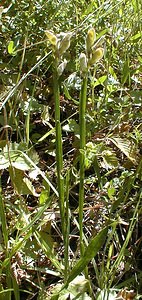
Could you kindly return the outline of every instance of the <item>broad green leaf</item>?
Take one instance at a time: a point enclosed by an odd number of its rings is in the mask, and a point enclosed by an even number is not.
[[[29,190],[29,194],[34,195],[32,196],[38,197],[39,196],[36,192],[34,186],[33,187],[32,183],[28,178],[24,177],[23,180],[23,182],[21,194],[26,194],[27,196],[26,190],[28,189]]]
[[[116,298],[116,292],[112,290],[101,290],[98,295],[96,299],[97,300],[115,300]]]
[[[88,285],[89,283],[87,279],[86,280],[84,275],[80,275],[78,276],[71,282],[70,283],[67,289],[67,290],[75,296],[76,296],[77,299],[84,299],[88,300],[91,299],[87,293],[86,293],[88,289],[89,285]]]
[[[70,299],[87,300],[91,300],[90,296],[87,294],[88,286],[88,282],[82,274],[81,276],[77,276],[72,282],[71,281],[69,285],[67,288],[63,288],[63,285],[59,284],[58,284],[54,287],[52,292],[53,294],[51,297],[52,300],[58,299],[61,300],[65,300],[69,298]]]
[[[127,158],[131,160],[134,164],[136,161],[137,153],[135,145],[130,142],[129,140],[116,137],[113,137],[108,139],[110,140],[125,154]]]
[[[13,167],[23,171],[26,170],[30,170],[32,167],[29,163],[22,155],[22,153],[19,154],[19,156],[17,152],[17,158],[15,155],[15,161],[12,161],[12,165]],[[16,156],[16,153],[15,154]]]
[[[1,150],[0,155],[0,169],[5,169],[9,167],[9,166],[13,166],[15,168],[23,171],[27,170],[31,170],[33,168],[29,161],[30,160],[27,160],[25,155],[22,155],[26,152],[27,153],[29,158],[36,164],[38,163],[38,156],[36,152],[32,149],[30,150],[27,149],[27,145],[24,143],[16,144],[18,143],[11,143],[8,145],[6,144],[4,148]]]
[[[56,299],[63,300],[71,299],[74,300],[72,299],[85,300],[90,300],[93,298],[89,298],[91,297],[86,293],[75,293],[75,294],[71,292],[67,291],[69,290],[64,290],[64,294],[63,294]],[[50,298],[53,300],[56,298]]]
[[[10,166],[9,168],[9,172],[11,180],[15,190],[16,190],[19,195],[29,195],[29,194],[34,196],[38,196],[38,194],[36,193],[31,181],[27,178],[25,178],[24,173],[22,170],[14,168],[15,167]]]
[[[91,260],[95,257],[102,246],[104,244],[108,229],[106,226],[105,228],[100,231],[91,241],[87,247],[84,254],[75,265],[70,273],[70,274],[67,281],[66,285],[67,285],[82,272]]]
[[[0,153],[0,170],[7,169],[9,166],[9,160],[8,160],[4,157],[2,153]]]
[[[56,36],[52,31],[46,30],[45,33],[48,39],[53,46],[56,46],[57,42],[57,37]]]
[[[101,164],[104,168],[109,169],[116,168],[118,165],[118,160],[114,152],[109,150],[104,150],[102,153],[103,162],[101,162]]]

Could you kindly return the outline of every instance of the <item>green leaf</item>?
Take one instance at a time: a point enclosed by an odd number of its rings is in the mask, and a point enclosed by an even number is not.
[[[87,300],[91,300],[90,296],[87,294],[88,286],[88,282],[82,274],[81,276],[77,276],[69,285],[67,288],[63,288],[63,286],[64,285],[58,284],[54,287],[53,287],[51,299],[53,300],[57,299],[61,300],[65,300],[69,298],[70,299]]]
[[[108,196],[111,200],[112,199],[116,191],[114,187],[112,186],[111,185],[108,189],[107,194],[108,192]]]
[[[47,232],[40,231],[40,236],[43,242],[44,244],[44,242],[47,243],[49,248],[50,248],[51,252],[53,252],[54,246],[54,241],[51,235],[52,234],[45,233]]]
[[[48,39],[53,46],[56,46],[57,42],[57,37],[56,36],[52,31],[46,30],[45,33]]]
[[[109,72],[116,81],[117,79],[117,78],[116,74],[114,70],[110,65],[109,67]]]
[[[35,197],[39,195],[36,193],[31,181],[27,178],[25,178],[24,173],[22,170],[14,168],[11,165],[9,168],[9,172],[11,180],[15,190],[16,190],[19,195],[30,195],[28,194],[35,196]]]
[[[8,160],[4,157],[2,153],[0,153],[0,170],[7,169],[9,166],[9,160]]]
[[[63,87],[64,93],[67,99],[71,100],[72,99],[71,95],[70,95],[66,84],[64,83],[63,82]]]
[[[40,195],[39,200],[39,204],[42,205],[46,203],[47,199],[49,199],[49,198],[50,186],[48,190],[43,190]]]
[[[116,156],[114,152],[109,150],[104,150],[102,153],[103,162],[101,162],[101,165],[108,170],[109,169],[116,168],[118,165],[118,161]]]
[[[125,82],[129,79],[130,73],[129,60],[128,56],[125,61],[123,66],[122,79],[121,78],[122,84],[123,84],[127,83]]]
[[[109,138],[126,156],[129,159],[134,163],[136,162],[137,152],[137,150],[134,144],[132,144],[132,142],[126,139],[124,139],[116,137],[111,137],[113,138]]]
[[[66,83],[64,81],[63,85],[63,89],[65,96],[68,100],[71,100],[75,103],[73,104],[79,105],[79,101],[76,100],[72,98],[70,94]]]
[[[42,235],[41,231],[35,231],[34,235],[38,244],[42,250],[47,256],[51,261],[52,263],[57,269],[60,273],[61,275],[63,268],[57,256],[58,255],[54,253],[54,250],[52,246],[52,243],[49,244],[49,240],[45,239],[43,239],[43,235]]]
[[[8,45],[8,53],[11,55],[15,55],[16,54],[15,49],[14,42],[12,41],[10,41]]]
[[[102,84],[106,81],[107,77],[108,76],[104,75],[99,78],[95,80],[97,81],[94,83],[94,87],[98,86],[99,85],[104,85]]]
[[[65,286],[66,286],[75,278],[82,272],[91,260],[95,257],[102,246],[104,244],[108,229],[106,226],[105,228],[100,231],[91,241],[87,247],[84,254],[75,265],[72,270],[68,278],[67,282]]]
[[[98,295],[96,299],[97,300],[112,300],[116,299],[116,292],[112,290],[101,290]]]
[[[141,40],[141,32],[138,32],[138,33],[131,37],[130,40],[131,41],[134,43],[137,43],[140,38]]]
[[[21,144],[15,143],[10,143],[9,145],[5,145],[5,146],[0,153],[0,169],[5,169],[9,167],[9,166],[13,166],[15,168],[23,171],[27,170],[31,170],[33,168],[29,161],[27,160],[25,155],[22,155],[26,152],[27,153],[29,158],[36,164],[37,164],[39,159],[37,154],[33,149],[29,150],[27,149],[27,145],[24,143],[19,143]]]
[[[74,132],[75,135],[79,135],[79,126],[75,120],[74,119],[70,119],[69,121],[68,119],[68,124],[64,125],[62,128],[64,131],[69,132]]]

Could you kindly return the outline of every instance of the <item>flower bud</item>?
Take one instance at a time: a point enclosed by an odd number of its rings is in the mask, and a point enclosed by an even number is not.
[[[90,66],[96,63],[103,57],[104,53],[104,49],[103,48],[100,48],[96,49],[95,51],[95,48],[92,52],[92,56],[90,60],[89,59],[89,64]]]
[[[93,46],[96,39],[96,33],[94,28],[90,28],[87,33],[86,42],[87,53],[88,52],[89,52],[92,46]]]
[[[65,58],[64,61],[59,65],[57,71],[58,69],[58,75],[61,76],[67,64],[67,60]]]
[[[52,31],[46,30],[45,33],[48,39],[53,46],[56,46],[57,44],[57,37],[56,36]]]
[[[72,35],[70,32],[66,34],[65,35],[59,44],[59,52],[60,56],[62,56],[70,46],[70,40]]]
[[[80,64],[80,70],[82,73],[86,73],[87,69],[87,59],[85,54],[83,53],[81,53],[79,58]]]

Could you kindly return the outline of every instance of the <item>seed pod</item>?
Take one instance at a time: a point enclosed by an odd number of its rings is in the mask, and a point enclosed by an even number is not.
[[[99,49],[94,50],[96,49],[93,50],[91,59],[89,60],[89,64],[90,66],[96,63],[103,57],[104,53],[104,49],[102,48],[97,48]]]
[[[59,44],[59,55],[62,56],[70,46],[70,40],[72,35],[70,32],[66,34],[65,35]]]
[[[83,53],[81,53],[79,58],[80,64],[80,70],[82,73],[86,73],[87,69],[87,59],[85,54]]]
[[[56,46],[57,44],[57,39],[56,35],[52,32],[48,30],[46,30],[45,33],[48,39],[53,46]]]
[[[92,46],[93,46],[96,39],[96,33],[94,28],[90,28],[87,33],[86,42],[86,46],[88,54],[89,53]]]

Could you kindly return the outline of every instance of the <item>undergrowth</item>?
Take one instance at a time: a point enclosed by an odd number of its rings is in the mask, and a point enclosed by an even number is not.
[[[140,1],[84,1],[35,1],[2,1],[0,8],[0,111],[0,168],[1,172],[0,189],[0,300],[39,299],[92,299],[103,300],[120,299],[125,300],[142,298],[142,269],[141,265],[142,255],[142,207],[141,180],[142,161],[141,156],[142,137],[141,112],[142,89],[141,73],[142,67],[141,46],[142,26],[141,28],[142,9]]]

